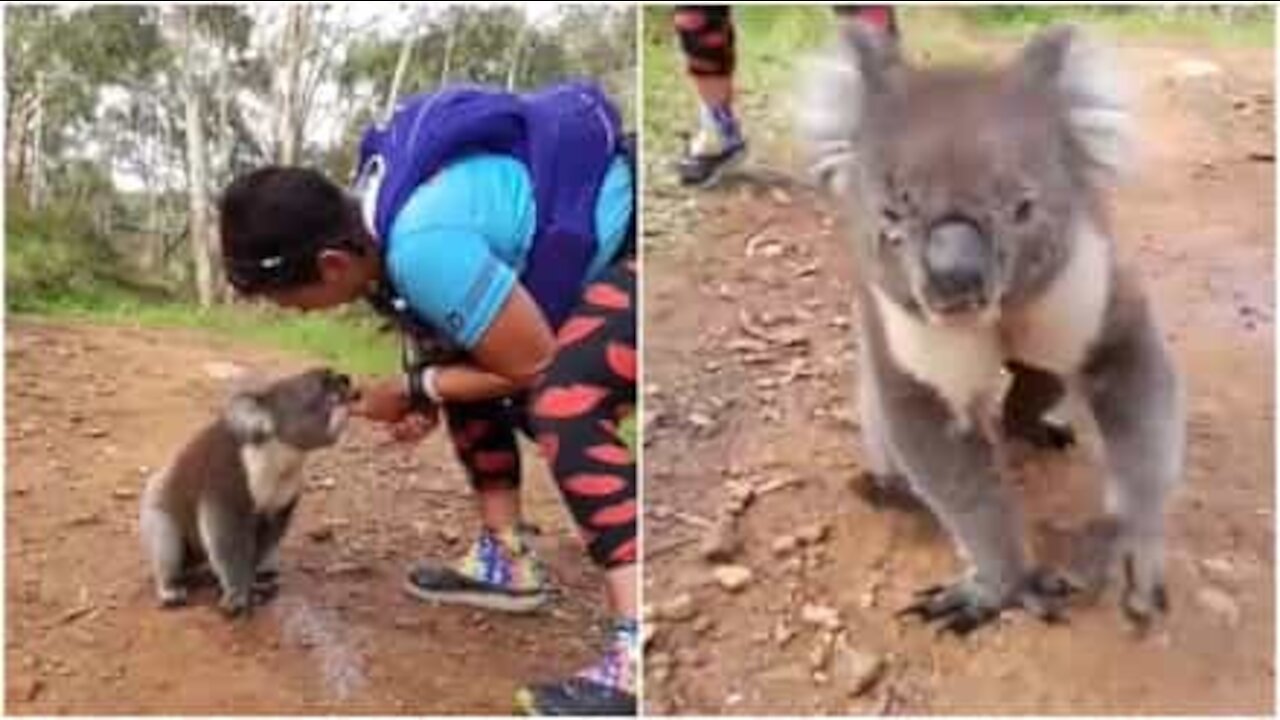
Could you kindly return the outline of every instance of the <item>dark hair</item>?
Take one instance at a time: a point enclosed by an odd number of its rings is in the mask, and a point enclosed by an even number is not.
[[[236,178],[225,190],[219,204],[222,257],[228,280],[239,293],[251,294],[306,285],[320,279],[315,257],[322,249],[339,247],[362,253],[363,247],[356,239],[364,233],[356,205],[339,186],[317,171],[299,167],[268,166]]]

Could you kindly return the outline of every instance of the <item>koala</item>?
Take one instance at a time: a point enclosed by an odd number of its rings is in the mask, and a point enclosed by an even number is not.
[[[335,444],[347,420],[354,395],[349,378],[326,369],[316,369],[279,380],[260,390],[235,393],[219,418],[204,427],[177,455],[170,465],[149,478],[141,498],[140,527],[145,551],[150,561],[157,595],[162,607],[184,605],[193,574],[206,560],[222,589],[220,608],[231,617],[250,611],[255,597],[274,593],[277,570],[276,549],[288,526],[302,488],[302,465],[306,453]]]
[[[1106,57],[1072,26],[1054,26],[1033,37],[1013,60],[995,69],[912,67],[892,39],[863,28],[845,28],[834,48],[809,68],[797,124],[818,178],[839,211],[855,248],[860,352],[859,405],[869,470],[886,485],[902,481],[939,519],[970,568],[961,579],[922,590],[904,612],[964,635],[1011,608],[1024,608],[1047,620],[1060,619],[1067,594],[1079,585],[1028,562],[1018,515],[1000,480],[999,442],[1011,436],[1058,447],[1071,441],[1070,431],[1045,417],[1070,392],[1094,415],[1105,453],[1105,540],[1102,577],[1123,568],[1122,610],[1141,628],[1167,607],[1163,568],[1166,503],[1181,479],[1185,425],[1181,382],[1138,278],[1117,260],[1105,207],[1108,192],[1129,164],[1133,119]]]

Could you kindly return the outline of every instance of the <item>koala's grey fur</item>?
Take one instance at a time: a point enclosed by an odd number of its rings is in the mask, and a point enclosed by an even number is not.
[[[306,453],[335,443],[346,423],[352,392],[349,379],[322,368],[277,380],[262,390],[235,393],[220,417],[205,427],[179,453],[170,465],[150,478],[141,499],[140,526],[144,547],[151,564],[158,597],[163,606],[184,605],[193,571],[207,560],[222,589],[221,608],[231,616],[250,610],[255,592],[266,593],[274,591],[277,547],[286,530],[302,488],[301,466]]]
[[[1131,116],[1105,57],[1072,27],[1052,27],[1032,39],[1014,61],[996,70],[911,68],[892,40],[857,27],[845,29],[837,48],[809,70],[798,123],[822,182],[845,214],[856,250],[862,358],[859,388],[863,429],[872,472],[883,478],[903,477],[935,513],[973,567],[967,577],[952,586],[930,588],[909,610],[965,633],[1016,604],[1056,618],[1063,585],[1028,564],[1018,516],[999,479],[995,431],[983,410],[1003,401],[1002,429],[1040,443],[1061,440],[1060,432],[1043,415],[1069,391],[1078,393],[1097,420],[1107,459],[1106,504],[1112,537],[1105,562],[1126,571],[1123,607],[1141,625],[1164,606],[1163,553],[1165,503],[1183,473],[1184,411],[1180,380],[1135,275],[1117,262],[1104,207],[1106,190],[1128,163]],[[1014,378],[1007,394],[999,396],[1005,372]]]

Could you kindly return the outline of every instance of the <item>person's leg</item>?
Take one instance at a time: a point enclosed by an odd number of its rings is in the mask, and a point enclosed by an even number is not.
[[[743,157],[746,145],[733,110],[734,91],[735,39],[730,6],[676,6],[673,19],[688,73],[700,99],[699,127],[677,168],[682,184],[704,186],[714,184],[725,170]]]
[[[530,405],[531,425],[564,498],[584,538],[590,558],[605,571],[606,599],[615,618],[610,646],[600,661],[568,680],[528,688],[518,699],[523,710],[544,714],[627,714],[636,711],[634,679],[639,651],[637,616],[638,602],[636,472],[634,455],[619,433],[618,423],[633,412],[636,396],[635,263],[631,260],[616,263],[600,280],[588,286],[581,305],[559,331],[557,357],[533,394]]]
[[[465,468],[476,497],[482,527],[479,537],[460,560],[448,564],[425,562],[411,570],[406,587],[411,594],[426,600],[457,603],[510,612],[529,612],[542,606],[547,598],[544,576],[540,564],[521,534],[520,477],[520,459],[509,414],[501,401],[448,404],[445,409],[449,431],[458,459]]]

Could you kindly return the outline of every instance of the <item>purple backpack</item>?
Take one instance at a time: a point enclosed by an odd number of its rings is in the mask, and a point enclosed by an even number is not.
[[[521,280],[554,328],[558,328],[573,308],[597,246],[594,223],[596,199],[608,167],[622,148],[622,131],[619,113],[597,85],[582,81],[560,83],[525,95],[485,87],[462,85],[403,99],[388,122],[367,128],[361,143],[358,186],[366,195],[366,220],[380,241],[387,239],[396,215],[413,192],[446,164],[465,156],[478,153],[508,154],[522,161],[529,171],[536,201],[536,222],[531,249]]]

